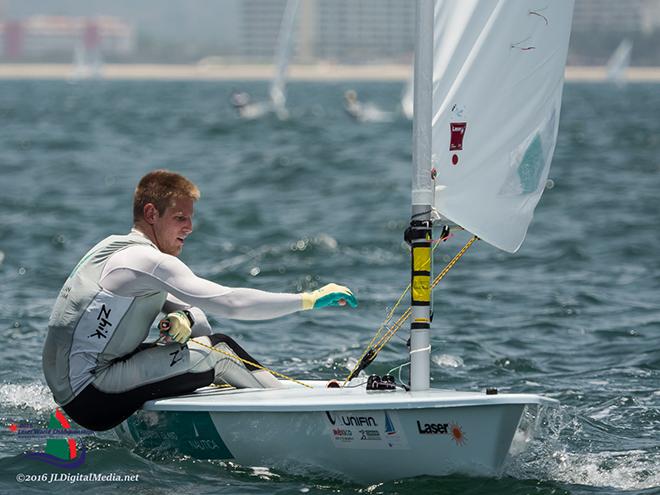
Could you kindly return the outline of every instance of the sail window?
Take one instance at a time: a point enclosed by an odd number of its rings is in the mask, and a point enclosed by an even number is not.
[[[550,164],[556,137],[556,109],[538,130],[530,135],[520,146],[511,153],[510,170],[500,191],[500,195],[523,195],[535,193],[542,190]]]

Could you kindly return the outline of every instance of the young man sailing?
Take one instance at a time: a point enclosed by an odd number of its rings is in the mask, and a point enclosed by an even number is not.
[[[259,364],[228,336],[212,332],[204,312],[227,318],[250,320],[270,319],[302,310],[341,305],[357,306],[356,299],[348,288],[335,284],[329,284],[311,293],[274,293],[245,288],[229,288],[199,277],[177,258],[193,229],[192,222],[194,203],[200,196],[198,188],[182,175],[157,169],[141,179],[135,192],[133,205],[134,225],[129,234],[109,236],[91,249],[80,261],[68,278],[58,296],[49,321],[48,333],[43,352],[43,368],[46,380],[56,401],[72,419],[82,426],[94,430],[110,429],[125,420],[147,400],[188,393],[212,383],[227,383],[236,387],[277,387],[280,383],[268,372],[229,357],[228,353]],[[152,324],[161,312],[167,315],[160,323],[161,335],[171,343],[161,345],[144,343]]]

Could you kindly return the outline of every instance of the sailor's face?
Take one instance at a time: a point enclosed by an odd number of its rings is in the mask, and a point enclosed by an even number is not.
[[[194,211],[194,201],[189,198],[176,198],[174,204],[165,209],[162,215],[156,213],[153,227],[159,249],[163,252],[177,257],[181,252],[186,238],[193,230],[192,219]]]

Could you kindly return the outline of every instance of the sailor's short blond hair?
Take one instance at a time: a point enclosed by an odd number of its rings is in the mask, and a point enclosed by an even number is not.
[[[182,175],[167,170],[159,169],[150,172],[140,179],[134,194],[133,207],[133,211],[134,223],[143,218],[144,206],[149,203],[153,203],[160,215],[162,215],[168,206],[172,206],[175,200],[179,198],[189,198],[195,201],[200,198],[200,192],[197,186]]]

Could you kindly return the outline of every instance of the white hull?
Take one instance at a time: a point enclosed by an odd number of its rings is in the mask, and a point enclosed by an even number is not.
[[[421,392],[387,391],[366,391],[364,387],[337,389],[325,389],[325,382],[308,382],[316,387],[312,390],[289,384],[286,389],[252,390],[224,390],[208,388],[187,396],[152,401],[116,429],[121,438],[149,449],[172,449],[195,458],[208,459],[230,459],[242,465],[271,467],[294,473],[321,472],[344,479],[369,483],[424,475],[439,476],[455,473],[482,475],[499,475],[525,407],[551,404],[555,401],[534,395],[469,393],[434,389]]]

